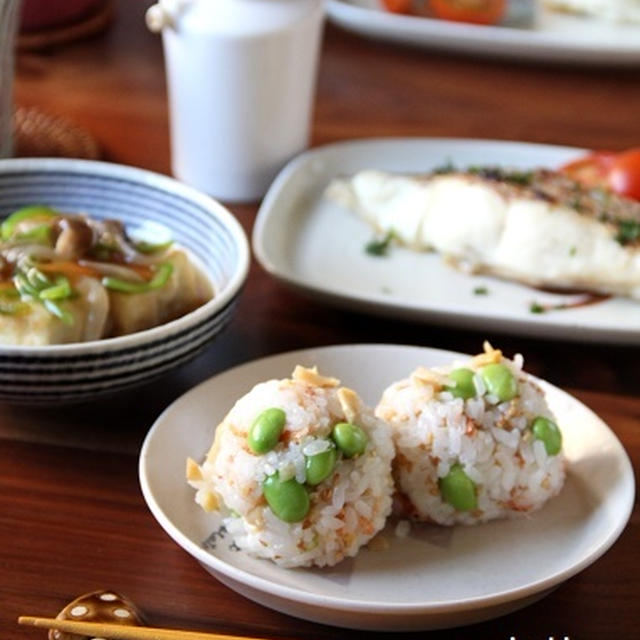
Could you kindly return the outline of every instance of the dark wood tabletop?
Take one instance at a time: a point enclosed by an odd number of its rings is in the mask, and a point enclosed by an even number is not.
[[[529,370],[574,395],[601,416],[625,446],[636,471],[640,466],[640,348],[631,346],[544,340],[493,332],[454,329],[442,324],[385,319],[331,307],[289,290],[266,273],[254,260],[234,321],[206,352],[188,365],[146,387],[105,400],[59,408],[0,406],[0,638],[43,638],[45,632],[16,625],[18,614],[53,616],[73,597],[100,588],[115,589],[135,601],[154,625],[271,638],[356,638],[360,633],[299,620],[255,604],[212,578],[165,534],[144,504],[137,477],[138,452],[144,437],[161,410],[192,386],[234,365],[287,350],[332,344],[397,342],[476,353],[486,338],[509,354],[523,352]],[[558,66],[439,53],[370,40],[327,25],[321,57],[312,140],[314,146],[338,140],[378,136],[436,136],[504,139],[612,149],[640,146],[640,85],[637,68]],[[143,13],[150,2],[117,0],[112,26],[97,36],[42,51],[18,54],[14,97],[18,106],[33,107],[84,128],[100,143],[103,159],[170,174],[167,103],[161,40],[146,30]],[[510,615],[472,626],[429,633],[434,638],[544,639],[635,638],[640,624],[640,513],[636,504],[630,522],[611,550],[542,600]],[[259,203],[228,206],[250,235]]]

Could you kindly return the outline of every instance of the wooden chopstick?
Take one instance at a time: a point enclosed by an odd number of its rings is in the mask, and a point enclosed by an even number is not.
[[[22,616],[17,619],[19,624],[28,625],[61,631],[69,633],[88,636],[92,638],[103,638],[113,640],[260,640],[245,636],[233,636],[211,633],[136,626],[94,622],[88,622],[28,616]]]

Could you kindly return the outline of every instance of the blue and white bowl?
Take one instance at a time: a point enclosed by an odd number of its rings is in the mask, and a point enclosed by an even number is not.
[[[71,212],[85,212],[95,218],[117,218],[131,227],[150,220],[163,224],[172,232],[174,240],[191,251],[199,260],[210,280],[215,293],[214,297],[202,306],[180,318],[157,327],[129,335],[89,342],[40,347],[0,345],[0,402],[21,403],[55,403],[86,400],[144,383],[189,361],[207,347],[231,319],[238,296],[247,277],[249,262],[248,241],[238,221],[220,204],[209,197],[171,178],[143,170],[109,163],[81,160],[37,158],[0,160],[0,219],[24,205],[40,203]]]

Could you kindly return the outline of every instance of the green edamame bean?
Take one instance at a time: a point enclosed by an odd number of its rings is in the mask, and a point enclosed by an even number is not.
[[[304,486],[297,482],[295,478],[291,478],[285,481],[281,481],[277,472],[264,480],[262,487],[265,498],[271,510],[279,519],[289,523],[302,521],[306,516],[310,507],[310,501],[307,491]]]
[[[323,481],[333,472],[337,459],[337,452],[335,447],[332,443],[330,448],[317,454],[311,456],[307,456],[305,461],[306,479],[307,484],[313,486],[320,484]]]
[[[449,377],[453,380],[455,384],[451,386],[446,386],[443,388],[455,397],[465,399],[475,397],[476,391],[473,379],[475,374],[471,369],[465,368],[460,368],[452,370],[449,374]]]
[[[502,402],[508,401],[514,398],[518,395],[518,387],[517,380],[506,365],[499,363],[493,363],[485,366],[480,369],[480,374],[485,385],[488,393],[494,395]]]
[[[270,408],[265,410],[257,416],[249,431],[247,440],[249,447],[254,453],[261,454],[265,454],[275,447],[284,428],[286,417],[285,412],[279,408]]]
[[[366,433],[358,426],[354,424],[345,422],[340,422],[333,427],[331,436],[338,449],[343,453],[345,457],[350,458],[362,454],[365,450],[368,440]]]
[[[545,447],[547,454],[551,456],[558,454],[562,446],[562,435],[560,430],[554,422],[542,416],[537,416],[533,422],[531,428],[535,438],[542,441]]]
[[[448,474],[439,480],[439,486],[442,498],[445,502],[449,504],[459,511],[468,511],[477,508],[477,500],[475,484],[464,471],[460,464],[454,464],[450,469]]]

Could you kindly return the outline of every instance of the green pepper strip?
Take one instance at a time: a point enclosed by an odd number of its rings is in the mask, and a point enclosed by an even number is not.
[[[14,285],[20,294],[22,296],[26,296],[35,299],[39,299],[39,290],[30,283],[25,275],[21,273],[17,273],[14,277]]]
[[[53,285],[48,277],[35,268],[31,268],[26,275],[18,272],[14,277],[14,285],[19,295],[42,303],[49,312],[59,318],[64,324],[71,325],[74,321],[74,315],[59,305],[57,301],[71,297],[73,292],[69,280],[63,276],[58,276]],[[5,313],[15,313],[23,308],[17,306],[13,308],[6,304],[0,312]]]
[[[118,278],[106,276],[102,280],[102,284],[107,288],[115,291],[132,294],[145,293],[163,287],[168,281],[173,271],[173,264],[166,262],[159,265],[156,273],[149,281],[141,283],[122,280]]]
[[[52,284],[48,276],[41,271],[35,267],[29,267],[26,273],[26,277],[28,281],[32,286],[38,290],[40,290]]]
[[[71,325],[74,323],[74,317],[72,313],[62,307],[57,303],[51,300],[45,299],[42,302],[47,310],[54,315],[60,319],[64,324]]]
[[[14,240],[22,240],[40,242],[48,242],[51,237],[51,227],[45,223],[32,228],[27,232],[16,234]]]
[[[34,205],[21,208],[14,212],[5,219],[0,227],[0,234],[3,240],[7,240],[11,239],[18,224],[25,220],[41,218],[54,218],[59,214],[52,209],[43,205]]]
[[[135,249],[141,253],[146,254],[152,254],[164,251],[170,247],[174,241],[170,240],[163,243],[152,243],[145,241],[134,242]]]
[[[44,300],[59,300],[69,298],[73,292],[69,281],[65,276],[61,276],[55,279],[55,284],[40,291],[40,298]]]

